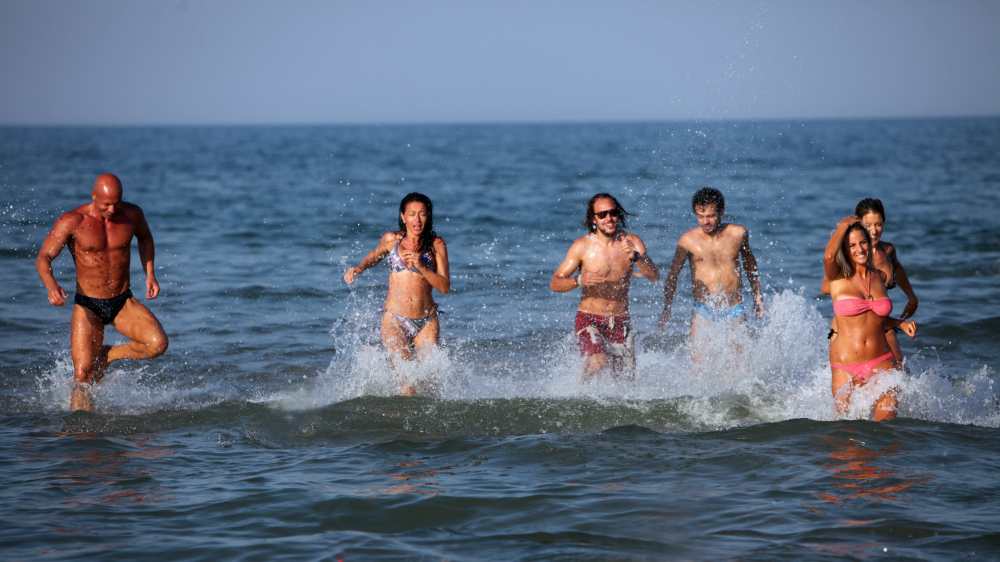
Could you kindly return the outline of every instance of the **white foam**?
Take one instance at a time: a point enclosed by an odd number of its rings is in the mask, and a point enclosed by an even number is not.
[[[455,353],[465,342],[447,342],[425,359],[407,365],[407,376],[421,381],[436,381],[436,397],[447,400],[470,400],[496,398],[571,398],[636,405],[644,401],[683,399],[681,408],[697,423],[712,427],[799,418],[837,420],[832,394],[826,332],[829,321],[821,316],[814,301],[807,300],[798,291],[786,290],[768,297],[766,315],[743,328],[716,322],[698,334],[701,348],[715,350],[692,363],[690,342],[685,334],[683,344],[666,351],[641,351],[651,332],[640,335],[635,383],[623,383],[605,375],[581,386],[583,366],[571,332],[532,362],[497,348],[486,361],[464,360]],[[942,365],[917,355],[908,359],[909,374],[891,372],[878,375],[853,395],[846,419],[869,419],[875,399],[889,388],[897,389],[901,417],[998,427],[1000,414],[992,388],[993,371],[986,367],[967,376],[946,378]],[[378,340],[375,294],[355,294],[351,315],[337,322],[331,332],[339,351],[312,387],[275,396],[282,408],[299,409],[314,408],[362,396],[393,396],[398,389],[397,376]],[[751,413],[745,420],[723,419],[734,406],[748,407]]]

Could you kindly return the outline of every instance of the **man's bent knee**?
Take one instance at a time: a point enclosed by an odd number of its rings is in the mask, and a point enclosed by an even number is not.
[[[152,358],[159,357],[165,353],[169,345],[168,336],[164,333],[160,333],[153,337],[153,339],[148,343],[149,357]]]

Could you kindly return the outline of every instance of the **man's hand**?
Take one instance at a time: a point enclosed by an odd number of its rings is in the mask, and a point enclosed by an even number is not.
[[[593,271],[584,271],[581,267],[581,272],[579,275],[579,283],[580,287],[600,284],[608,281],[610,276],[609,272]]]
[[[51,305],[56,306],[63,306],[67,297],[67,293],[56,283],[55,287],[48,289],[48,299]]]
[[[624,236],[621,243],[622,251],[627,257],[631,260],[637,250],[633,242],[628,236]]]
[[[151,276],[147,276],[146,283],[147,292],[146,293],[146,298],[151,299],[155,299],[159,295],[160,291],[160,287],[154,275],[149,275]]]
[[[344,279],[347,284],[352,284],[355,280],[355,276],[360,274],[364,271],[359,267],[351,267],[344,273]]]
[[[665,326],[669,321],[672,315],[672,309],[664,309],[658,322],[659,331],[664,332],[665,330]]]

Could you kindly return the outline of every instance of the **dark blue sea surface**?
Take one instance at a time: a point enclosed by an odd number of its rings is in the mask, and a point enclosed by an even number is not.
[[[1000,119],[356,127],[0,128],[0,502],[0,557],[4,560],[889,560],[1000,560],[1000,398],[994,386],[1000,355]],[[636,382],[601,380],[584,387],[571,327],[579,293],[553,294],[548,280],[583,227],[584,203],[594,192],[611,191],[632,214],[628,222],[665,274],[679,235],[696,226],[689,197],[705,184],[725,192],[727,220],[747,226],[761,270],[767,313],[743,330],[709,332],[715,351],[693,366],[689,342],[690,280],[685,270],[666,334],[657,330],[663,286],[635,278],[630,309],[638,338]],[[87,201],[95,177],[108,171],[123,179],[126,200],[142,206],[155,238],[160,298],[145,302],[166,327],[171,348],[156,361],[114,363],[95,394],[96,412],[70,412],[69,307],[49,307],[33,264],[42,241],[58,215]],[[901,417],[885,423],[867,422],[872,394],[857,397],[847,419],[835,418],[826,337],[832,306],[820,293],[822,250],[832,229],[864,196],[881,198],[888,214],[883,240],[894,243],[920,301],[917,339],[904,338],[905,372],[882,375],[878,386],[898,389]],[[386,297],[388,270],[380,264],[348,287],[341,277],[396,226],[399,199],[415,190],[434,199],[436,231],[448,242],[453,291],[436,297],[442,313],[442,347],[408,373],[438,382],[436,397],[399,397],[379,339],[377,310]],[[65,251],[54,263],[59,282],[73,294],[73,263]],[[132,285],[145,287],[136,249],[132,266]],[[899,289],[890,292],[898,315],[907,299]]]

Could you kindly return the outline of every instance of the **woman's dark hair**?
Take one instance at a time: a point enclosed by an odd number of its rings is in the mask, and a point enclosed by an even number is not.
[[[870,270],[874,269],[872,241],[868,230],[859,221],[850,225],[847,229],[844,235],[844,241],[848,241],[850,233],[854,231],[862,232],[868,246],[867,266]],[[850,278],[852,274],[852,263],[848,261],[847,256],[843,253],[843,241],[836,256],[836,260],[845,278]]]
[[[883,222],[885,222],[886,218],[883,206],[879,199],[869,198],[865,198],[858,203],[855,209],[855,214],[859,219],[869,213],[875,213],[879,214]]]
[[[433,242],[438,237],[433,227],[433,205],[430,199],[426,195],[414,192],[405,196],[400,203],[399,211],[400,215],[398,221],[399,233],[405,236],[407,232],[406,226],[402,216],[405,212],[407,205],[413,202],[418,202],[424,204],[427,212],[427,218],[426,223],[419,237],[422,249],[427,249],[433,253]]]
[[[597,200],[604,199],[608,199],[613,202],[619,215],[618,219],[618,223],[621,228],[627,227],[626,216],[636,216],[624,210],[624,209],[614,196],[607,193],[599,193],[590,198],[587,203],[587,211],[584,226],[591,232],[596,232],[596,227],[594,220],[595,216],[594,207]]]
[[[716,210],[720,215],[724,213],[725,201],[723,194],[717,189],[709,187],[703,187],[696,192],[692,198],[692,210],[696,212],[696,207],[705,206],[712,204],[716,205]]]

